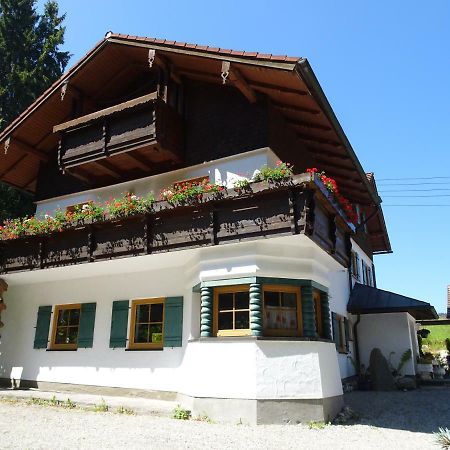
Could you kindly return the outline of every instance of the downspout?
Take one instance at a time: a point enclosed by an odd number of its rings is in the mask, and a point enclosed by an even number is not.
[[[357,375],[360,376],[361,374],[360,356],[359,351],[358,336],[357,327],[360,322],[361,317],[360,314],[357,314],[357,320],[353,326],[354,345],[355,353],[355,360],[357,372]]]

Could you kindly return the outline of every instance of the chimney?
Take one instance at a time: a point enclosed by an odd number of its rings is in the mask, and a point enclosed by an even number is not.
[[[448,285],[447,288],[447,319],[450,319],[450,285]]]

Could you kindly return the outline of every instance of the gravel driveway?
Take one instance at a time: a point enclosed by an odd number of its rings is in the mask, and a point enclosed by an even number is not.
[[[129,416],[112,413],[97,413],[76,409],[70,410],[47,406],[29,405],[22,402],[14,403],[0,402],[0,449],[48,449],[52,448],[123,449],[281,449],[437,449],[432,433],[440,426],[450,426],[450,389],[433,388],[410,392],[377,393],[373,392],[354,392],[346,395],[346,402],[361,415],[360,423],[353,425],[328,425],[322,429],[311,429],[306,425],[265,426],[223,425],[192,421],[183,421],[145,415]]]

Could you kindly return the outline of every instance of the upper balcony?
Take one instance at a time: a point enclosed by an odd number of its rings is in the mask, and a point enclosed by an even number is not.
[[[176,164],[182,161],[183,141],[183,133],[182,118],[174,109],[157,97],[155,92],[78,118],[55,126],[52,131],[60,135],[58,151],[58,164],[61,169],[83,180],[100,179],[113,182],[136,169],[152,173],[156,166]]]

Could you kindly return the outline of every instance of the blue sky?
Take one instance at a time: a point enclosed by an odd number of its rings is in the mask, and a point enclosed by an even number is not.
[[[449,0],[419,1],[302,1],[220,1],[82,0],[59,0],[60,10],[67,13],[66,47],[73,55],[71,65],[98,42],[108,30],[128,34],[164,38],[236,49],[307,57],[311,64],[336,114],[366,171],[374,171],[379,182],[385,216],[394,253],[375,257],[378,287],[429,301],[441,312],[446,309],[446,287],[450,282],[450,28],[450,4]],[[385,181],[381,179],[407,177],[413,180]],[[449,190],[415,191],[411,189],[445,189]],[[443,206],[396,206],[392,205],[447,205]],[[421,195],[428,197],[390,197]],[[399,182],[415,184],[398,186]],[[420,180],[429,177],[449,177]]]

